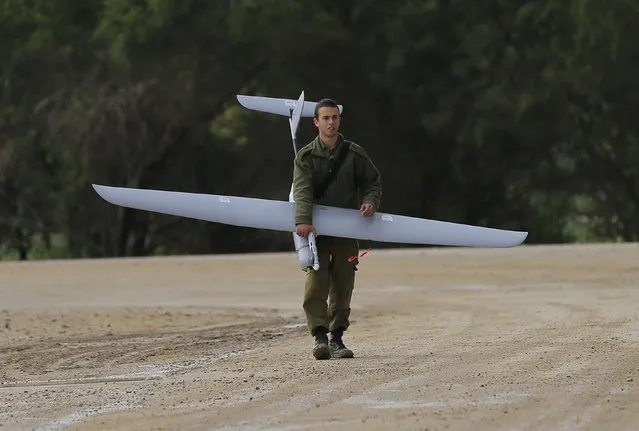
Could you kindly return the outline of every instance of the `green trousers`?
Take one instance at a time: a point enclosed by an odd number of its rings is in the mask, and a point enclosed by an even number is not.
[[[350,306],[354,284],[356,267],[358,260],[348,262],[349,257],[358,255],[359,248],[357,240],[344,238],[317,236],[317,245],[320,267],[318,271],[309,270],[306,279],[303,305],[310,334],[315,335],[317,327],[324,327],[330,331],[339,330],[346,330],[349,326]]]

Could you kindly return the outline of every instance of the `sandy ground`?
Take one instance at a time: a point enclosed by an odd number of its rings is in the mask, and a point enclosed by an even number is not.
[[[456,430],[639,430],[639,244],[620,245],[524,246],[513,249],[483,249],[373,250],[361,260],[353,302],[352,325],[344,340],[357,356],[353,359],[315,361],[311,354],[312,345],[301,308],[304,276],[292,254],[20,263],[0,263],[0,429],[31,430],[81,429],[164,430],[246,429],[315,430]]]

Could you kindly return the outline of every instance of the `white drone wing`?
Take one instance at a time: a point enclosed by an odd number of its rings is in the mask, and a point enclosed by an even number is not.
[[[475,247],[511,247],[521,244],[527,236],[527,232],[503,230],[382,213],[377,213],[372,217],[362,217],[359,210],[313,205],[313,223],[319,235],[344,237],[382,242]],[[93,184],[94,188],[101,197],[112,204],[137,209],[231,225],[291,232],[295,232],[295,202],[229,196],[103,186]]]
[[[237,95],[237,99],[241,105],[248,109],[290,117],[291,111],[295,108],[297,101],[293,99],[276,98],[259,96]],[[317,102],[306,101],[301,112],[301,117],[313,117],[315,108]],[[342,113],[343,105],[338,105],[339,112]]]
[[[305,102],[304,99],[304,91],[302,91],[299,97],[291,114],[290,121],[289,120],[290,125],[291,135],[293,139],[295,139],[296,131],[298,127],[302,114]]]

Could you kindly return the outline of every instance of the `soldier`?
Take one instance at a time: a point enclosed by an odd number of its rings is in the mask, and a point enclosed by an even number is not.
[[[318,235],[312,222],[312,205],[316,204],[346,208],[359,208],[363,217],[371,217],[379,207],[382,192],[381,175],[363,148],[352,142],[345,140],[339,129],[341,117],[337,103],[330,99],[323,99],[316,104],[313,121],[319,132],[317,137],[297,153],[294,163],[293,190],[296,205],[295,222],[297,235],[306,238],[311,231],[316,237],[320,267],[318,271],[308,270],[303,305],[309,331],[315,339],[313,354],[316,359],[352,358],[354,353],[343,344],[342,336],[349,326],[350,307],[358,261],[349,262],[349,257],[358,255],[360,245],[353,239]],[[332,337],[329,342],[328,332]],[[330,176],[329,169],[334,172]]]

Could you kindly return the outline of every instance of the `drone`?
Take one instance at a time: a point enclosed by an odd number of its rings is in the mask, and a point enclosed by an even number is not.
[[[92,184],[96,192],[109,203],[123,207],[236,226],[291,232],[300,268],[304,271],[318,271],[320,266],[315,236],[311,233],[306,237],[297,236],[295,222],[295,203],[293,197],[293,183],[290,191],[288,201],[256,198],[121,187]],[[506,230],[378,212],[371,217],[362,217],[359,210],[314,204],[312,210],[312,221],[318,235],[324,235],[388,243],[442,246],[505,248],[518,246],[526,239],[528,232]],[[317,102],[305,101],[303,90],[298,99],[292,99],[245,95],[236,95],[238,102],[246,109],[288,117],[294,154],[298,154],[296,134],[301,117],[313,117]],[[338,105],[339,113],[343,111],[343,105]]]

